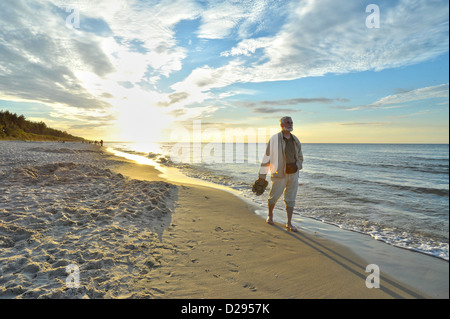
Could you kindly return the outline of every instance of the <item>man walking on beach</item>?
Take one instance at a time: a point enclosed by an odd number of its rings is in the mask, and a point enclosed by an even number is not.
[[[286,116],[280,119],[280,126],[282,131],[272,136],[269,141],[266,151],[261,164],[259,175],[259,180],[264,182],[269,169],[271,173],[271,187],[268,199],[268,214],[267,223],[273,225],[273,210],[277,201],[284,192],[284,198],[287,215],[286,229],[295,232],[298,230],[291,224],[292,217],[298,186],[298,182],[299,170],[302,170],[303,157],[300,140],[290,132],[293,130],[293,122],[291,117]]]

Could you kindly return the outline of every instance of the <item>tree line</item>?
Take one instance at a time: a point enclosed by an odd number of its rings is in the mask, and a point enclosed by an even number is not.
[[[33,122],[26,119],[24,115],[18,116],[16,113],[0,110],[0,139],[12,139],[35,140],[55,140],[78,141],[84,140],[83,138],[74,136],[64,131],[57,130],[49,127],[43,122]]]

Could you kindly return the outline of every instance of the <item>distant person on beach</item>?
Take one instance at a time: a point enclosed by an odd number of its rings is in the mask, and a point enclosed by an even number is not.
[[[280,121],[281,132],[277,133],[271,137],[266,149],[266,152],[261,164],[258,181],[265,182],[266,176],[270,169],[271,175],[271,186],[268,199],[268,214],[267,223],[273,226],[273,210],[277,201],[283,193],[287,215],[286,230],[296,232],[297,230],[291,223],[297,193],[299,172],[302,168],[303,158],[301,143],[297,137],[290,132],[293,130],[293,122],[291,117],[285,115]]]

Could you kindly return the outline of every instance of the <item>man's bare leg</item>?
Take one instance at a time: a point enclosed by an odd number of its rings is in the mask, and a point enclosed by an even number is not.
[[[298,230],[294,227],[293,227],[291,223],[292,219],[292,218],[294,207],[290,207],[286,206],[287,218],[286,229],[293,232],[295,232]]]
[[[269,209],[268,216],[268,217],[266,221],[268,224],[272,225],[274,224],[273,219],[273,210],[275,206],[275,204],[270,204],[269,202],[268,207],[268,211]]]

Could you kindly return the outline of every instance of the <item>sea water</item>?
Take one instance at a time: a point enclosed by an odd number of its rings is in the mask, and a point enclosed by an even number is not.
[[[305,218],[312,219],[346,230],[361,233],[388,244],[434,256],[448,261],[449,231],[449,145],[420,144],[315,144],[302,143],[304,159],[303,168],[299,175],[299,186],[293,220],[294,225],[300,226]],[[161,165],[176,167],[188,176],[231,188],[261,207],[255,212],[265,218],[267,214],[267,200],[268,190],[261,196],[256,196],[251,191],[251,186],[258,177],[260,161],[265,150],[265,144],[253,145],[237,143],[215,145],[195,143],[185,145],[173,143],[107,143],[109,150],[122,152],[150,159]],[[285,216],[283,199],[281,197],[275,208],[275,221],[284,222]],[[174,162],[174,154],[183,155],[184,159],[180,163],[180,155]],[[177,153],[173,148],[178,147]]]

